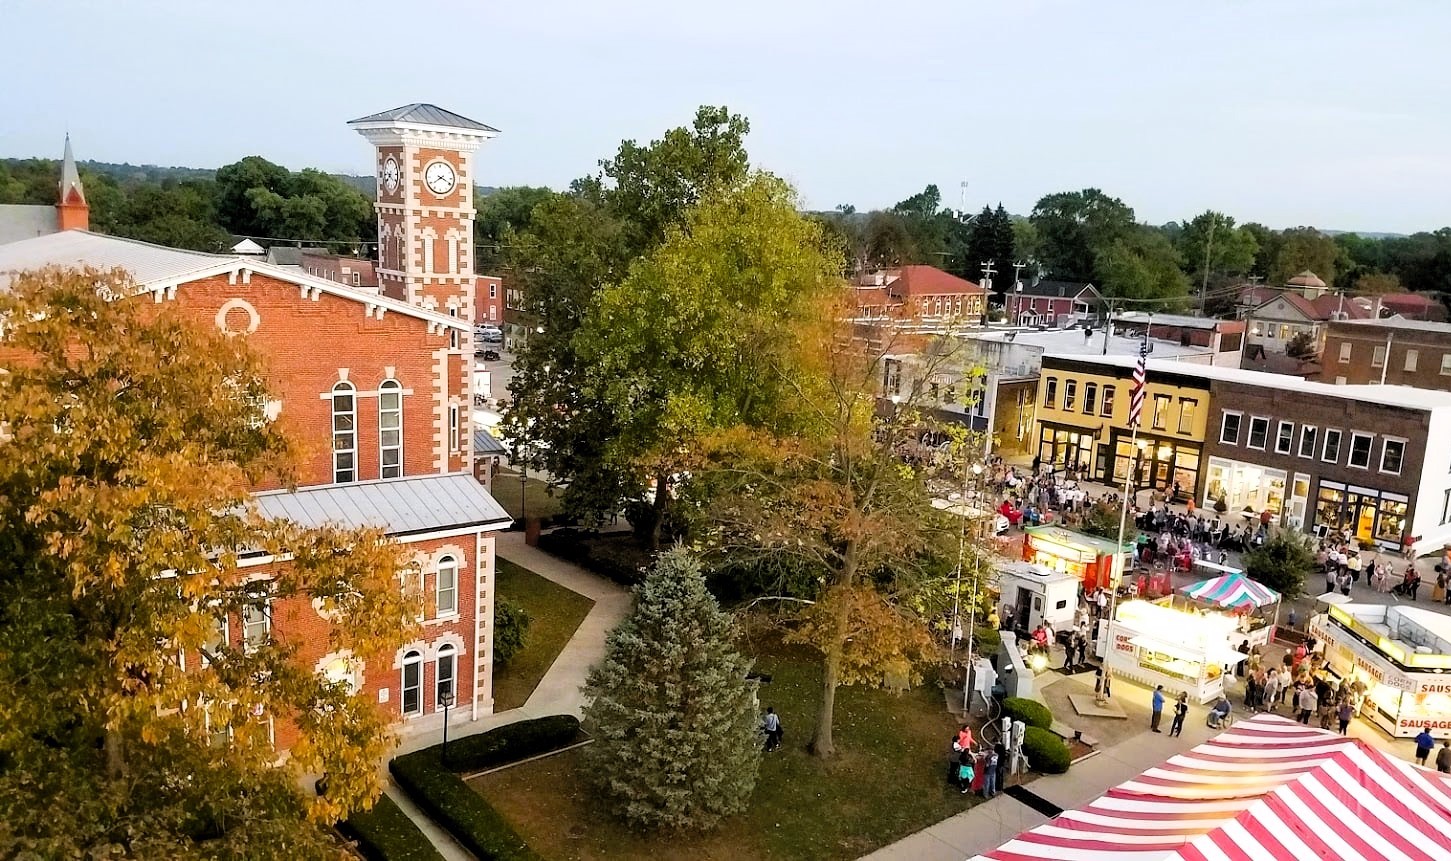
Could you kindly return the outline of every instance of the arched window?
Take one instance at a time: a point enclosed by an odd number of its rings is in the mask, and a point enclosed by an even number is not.
[[[454,328],[450,328],[449,337],[451,349],[458,349],[460,344],[460,338],[459,331]],[[449,317],[458,318],[458,308],[454,306],[448,309]]]
[[[380,478],[397,478],[403,475],[402,449],[403,445],[402,406],[402,388],[398,381],[390,379],[382,382],[379,387],[380,471]]]
[[[436,687],[435,704],[436,708],[441,708],[445,696],[455,697],[455,681],[457,661],[457,649],[451,644],[444,644],[438,648],[436,663]]]
[[[344,381],[336,384],[332,391],[332,418],[334,482],[351,482],[357,480],[356,447],[356,402],[354,385]]]
[[[451,615],[457,613],[458,591],[458,563],[456,557],[449,555],[445,555],[438,562],[436,568],[436,616]]]
[[[422,674],[423,662],[421,653],[415,650],[411,650],[405,654],[402,663],[402,676],[401,709],[403,715],[417,715],[423,712],[422,690]]]

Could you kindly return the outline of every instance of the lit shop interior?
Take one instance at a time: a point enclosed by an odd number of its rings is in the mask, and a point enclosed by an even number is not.
[[[1100,623],[1098,653],[1113,674],[1152,687],[1162,684],[1170,695],[1185,691],[1194,702],[1207,703],[1217,699],[1224,689],[1224,674],[1246,656],[1234,649],[1240,635],[1236,621],[1232,616],[1220,613],[1203,613],[1171,607],[1168,603],[1132,600],[1119,604],[1113,620]]]
[[[1408,526],[1407,516],[1409,501],[1407,496],[1378,490],[1326,481],[1321,481],[1318,488],[1314,523],[1316,534],[1322,535],[1332,532],[1340,532],[1363,541],[1374,541],[1390,550],[1399,548]]]
[[[1451,618],[1419,607],[1350,604],[1337,605],[1310,620],[1310,631],[1325,644],[1326,664],[1337,678],[1358,680],[1367,686],[1367,700],[1359,713],[1394,737],[1414,737],[1428,724],[1434,737],[1451,737]]]

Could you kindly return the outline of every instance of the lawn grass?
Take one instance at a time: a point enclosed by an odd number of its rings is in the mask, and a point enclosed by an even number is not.
[[[593,601],[503,558],[497,558],[496,589],[498,596],[523,608],[532,619],[523,646],[505,666],[496,669],[494,677],[495,712],[521,707],[594,605]]]
[[[612,819],[599,808],[580,770],[578,750],[479,777],[472,783],[541,856],[554,860],[649,858],[655,861],[682,859],[853,859],[962,810],[975,800],[945,786],[947,744],[955,725],[938,688],[928,687],[898,695],[879,690],[844,688],[838,691],[835,728],[839,757],[827,763],[805,752],[820,695],[820,666],[809,651],[770,642],[758,649],[756,670],[773,675],[773,682],[761,688],[761,706],[773,705],[783,717],[786,736],[782,751],[766,755],[750,811],[706,835],[642,835]]]
[[[522,509],[519,474],[506,468],[494,477],[492,484],[492,494],[511,517],[517,520],[524,516],[542,518],[556,515],[561,512],[561,500],[557,493],[551,496],[547,483],[531,476],[526,480],[523,496],[524,505]]]

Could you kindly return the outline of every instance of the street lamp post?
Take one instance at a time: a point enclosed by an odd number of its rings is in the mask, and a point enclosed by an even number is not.
[[[443,736],[441,754],[441,761],[444,767],[448,768],[448,731],[450,710],[456,701],[451,689],[438,694],[438,705],[442,707],[444,711]]]
[[[969,712],[973,663],[973,653],[975,636],[975,616],[977,601],[977,592],[980,573],[980,553],[974,553],[974,569],[969,600],[969,617],[966,632],[966,666],[964,676],[964,712]],[[957,609],[961,593],[961,580],[965,550],[965,539],[968,519],[964,516],[960,536],[958,566],[958,596],[955,600],[954,623],[955,630],[960,624]],[[980,478],[983,466],[979,463],[972,463],[970,471],[975,483]],[[968,470],[964,469],[964,507],[968,498]]]

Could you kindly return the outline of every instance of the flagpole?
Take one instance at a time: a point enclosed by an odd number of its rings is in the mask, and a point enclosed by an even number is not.
[[[1147,357],[1152,316],[1151,311],[1148,316],[1136,370],[1141,369],[1143,373],[1143,383],[1136,382],[1136,388],[1131,397],[1130,414],[1131,434],[1117,537],[1116,558],[1120,558],[1124,540],[1129,504],[1137,458],[1138,431],[1141,417],[1143,392],[1147,384]],[[1121,567],[1117,580],[1110,576],[1110,598],[1105,630],[1106,644],[1101,666],[1102,672],[1102,687],[1094,693],[1098,703],[1105,703],[1110,700],[1111,672],[1108,659],[1116,647],[1113,638],[1113,622],[1115,618],[1119,586],[1125,574],[1124,568],[1133,563],[1132,551]]]

